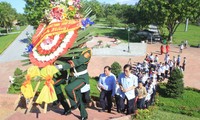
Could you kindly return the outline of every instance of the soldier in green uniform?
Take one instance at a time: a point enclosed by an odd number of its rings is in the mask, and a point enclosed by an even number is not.
[[[69,78],[70,82],[66,87],[66,89],[65,89],[71,104],[71,108],[72,110],[77,108],[78,107],[80,111],[81,115],[81,120],[86,120],[88,117],[87,111],[85,110],[85,106],[82,100],[82,97],[80,89],[86,84],[89,84],[89,76],[87,70],[88,63],[91,57],[91,48],[90,50],[89,48],[84,51],[77,57],[73,59],[61,64],[56,66],[57,68],[65,70],[70,69],[70,72],[74,75]]]
[[[66,84],[66,80],[68,75],[67,72],[68,71],[62,70],[60,71],[61,75],[57,75],[59,74],[56,75],[58,76],[53,79],[54,81],[54,86],[55,90],[58,100],[58,102],[60,102],[64,109],[63,115],[67,115],[71,113],[71,110],[67,101],[66,100],[66,99],[63,94],[61,87],[62,84]]]

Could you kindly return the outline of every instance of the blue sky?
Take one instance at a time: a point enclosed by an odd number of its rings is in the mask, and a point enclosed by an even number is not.
[[[9,3],[13,6],[12,7],[16,9],[18,13],[24,13],[23,7],[24,8],[25,7],[25,3],[24,0],[0,0],[0,2],[4,1]],[[104,3],[105,2],[106,3],[113,4],[117,3],[124,4],[132,4],[132,5],[139,1],[140,0],[98,0],[99,2]]]

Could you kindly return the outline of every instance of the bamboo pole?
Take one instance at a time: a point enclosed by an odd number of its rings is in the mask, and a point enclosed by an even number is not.
[[[40,84],[40,79],[36,86],[34,91],[33,98],[30,99],[30,101],[27,106],[27,111],[29,109],[32,104],[33,100],[38,89]]]
[[[47,111],[47,107],[48,105],[45,101],[44,109],[44,113],[48,112]]]

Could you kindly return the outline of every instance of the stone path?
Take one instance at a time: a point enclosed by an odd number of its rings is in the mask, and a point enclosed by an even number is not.
[[[23,54],[27,45],[27,37],[26,33],[28,32],[30,34],[34,32],[32,31],[34,31],[32,26],[28,26],[11,44],[0,56],[0,63],[3,62],[13,61],[17,60],[21,60],[26,59],[20,55],[24,55]]]
[[[130,50],[128,53],[128,44],[123,42],[119,40],[118,39],[116,42],[114,38],[104,37],[93,37],[93,39],[87,42],[87,46],[91,48],[92,48],[92,55],[95,56],[144,56],[146,53],[146,44],[142,43],[130,43],[129,46]],[[102,42],[99,46],[98,42],[100,41]]]

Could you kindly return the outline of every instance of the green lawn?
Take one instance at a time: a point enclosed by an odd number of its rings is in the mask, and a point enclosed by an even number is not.
[[[0,53],[1,55],[3,51],[16,39],[19,34],[28,26],[21,26],[19,31],[20,33],[4,35],[0,36]],[[13,29],[12,32],[18,32],[14,27],[14,31]]]
[[[200,26],[189,24],[188,29],[188,31],[186,32],[184,32],[185,28],[185,24],[180,24],[175,33],[174,34],[173,39],[173,43],[175,44],[179,44],[183,41],[188,40],[189,45],[196,46],[199,44],[200,44]],[[164,29],[165,33],[165,35],[168,35],[168,33],[167,29]]]
[[[185,26],[185,24],[180,24],[175,33],[174,34],[173,39],[173,43],[175,44],[179,44],[183,41],[188,40],[189,45],[194,46],[198,46],[196,45],[200,44],[200,26],[196,26],[196,25],[189,24],[188,29],[188,31],[186,32],[184,32]],[[119,30],[113,29],[107,28],[109,29],[98,28],[94,28],[92,31],[94,36],[96,36],[98,34],[101,36],[110,36],[117,37],[122,40],[127,41],[128,37],[127,38],[128,34],[126,30]],[[167,29],[164,29],[165,33],[165,35],[168,35],[168,33]],[[100,24],[104,24],[107,25],[103,22],[99,22]],[[124,26],[124,24],[121,25]],[[131,33],[130,36],[131,38]]]
[[[104,28],[95,28],[95,26],[93,30],[92,28],[92,35],[97,36],[98,35],[99,36],[103,36],[116,37],[121,40],[126,41],[127,41],[128,37],[128,32],[125,30],[118,29]]]
[[[158,105],[160,110],[165,111],[181,114],[185,114],[186,115],[200,118],[200,92],[198,91],[188,90],[184,90],[184,95],[183,93],[182,97],[175,99],[171,98],[167,98],[164,94],[165,88],[165,86],[161,86],[160,91],[159,89]]]
[[[156,110],[153,112],[152,113],[148,118],[142,120],[199,120],[199,118],[189,116],[185,115],[183,115],[175,113],[158,110]]]
[[[191,23],[188,27],[188,31],[186,32],[184,32],[185,26],[186,25],[182,24],[177,28],[177,30],[174,35],[174,42],[175,44],[179,44],[183,41],[188,40],[189,45],[191,45],[195,46],[199,44],[200,44],[200,26],[192,25]]]

